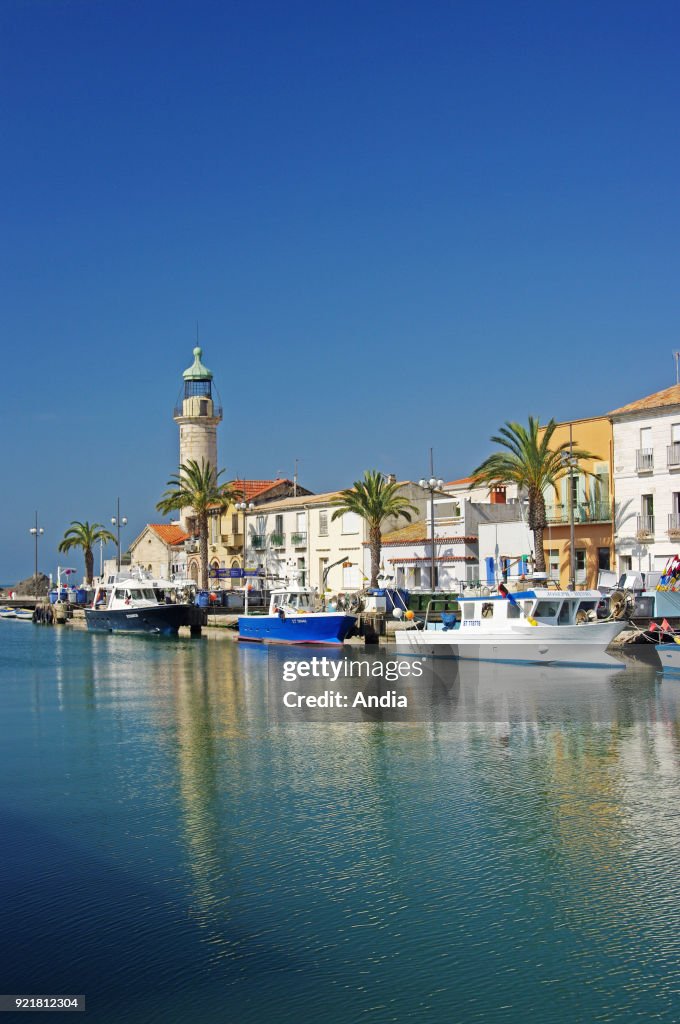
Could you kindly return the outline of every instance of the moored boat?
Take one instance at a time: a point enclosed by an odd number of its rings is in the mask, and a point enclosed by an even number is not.
[[[405,653],[430,653],[436,656],[475,660],[531,663],[611,666],[615,660],[605,651],[627,624],[625,620],[602,621],[597,618],[602,595],[597,591],[558,591],[545,588],[536,588],[513,594],[507,592],[481,597],[460,598],[460,616],[443,615],[441,623],[426,622],[417,625],[424,627],[403,630],[395,634],[395,645]]]
[[[0,619],[12,619],[16,618],[16,613],[15,609],[8,607],[0,607]]]
[[[92,631],[138,633],[175,636],[181,626],[200,627],[203,621],[203,612],[193,604],[162,602],[149,580],[119,573],[107,588],[101,587],[96,590],[92,606],[85,609],[87,627]]]
[[[330,612],[315,609],[315,592],[295,584],[286,588],[272,591],[268,614],[239,616],[238,623],[239,640],[269,643],[339,645],[345,641],[356,624],[356,617],[340,612]]]
[[[676,675],[680,675],[680,645],[674,642],[673,643],[656,645],[655,649],[659,657],[664,674]]]

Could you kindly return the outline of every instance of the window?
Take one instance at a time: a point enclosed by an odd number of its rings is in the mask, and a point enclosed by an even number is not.
[[[621,573],[632,572],[632,556],[627,555],[619,556],[619,568]]]
[[[559,549],[550,549],[545,552],[546,558],[547,573],[549,578],[555,580],[559,580],[560,576],[560,568]]]
[[[469,620],[474,619],[475,615],[474,605],[471,603],[466,603],[463,607],[463,616],[465,620]]]
[[[654,498],[653,494],[644,494],[641,496],[642,510],[642,515],[650,517],[654,515]]]
[[[238,513],[232,513],[231,522],[231,532],[236,535],[239,531],[239,518]]]
[[[545,601],[539,601],[536,606],[535,617],[538,618],[555,618],[558,614],[561,602],[543,600]]]
[[[328,537],[328,513],[325,511],[321,511],[319,514],[319,537]]]
[[[575,554],[575,583],[585,583],[586,579],[586,549],[576,549]]]
[[[274,518],[274,533],[279,536],[283,535],[283,514],[276,514]]]
[[[598,570],[610,570],[611,566],[611,555],[609,547],[598,547]]]
[[[571,613],[573,605],[573,602],[568,601],[564,601],[560,610],[558,618],[558,624],[568,624],[571,620]]]
[[[652,427],[640,428],[640,450],[650,450],[652,447]]]
[[[345,512],[341,518],[342,528],[342,534],[357,534],[360,532],[359,523],[359,516],[353,512]]]
[[[506,613],[508,619],[518,619],[520,616],[520,609],[518,605],[508,604]]]
[[[212,545],[216,545],[218,541],[218,527],[219,523],[218,516],[214,515],[210,517],[210,542]]]
[[[680,423],[676,423],[671,425],[671,443],[673,444],[680,443]]]

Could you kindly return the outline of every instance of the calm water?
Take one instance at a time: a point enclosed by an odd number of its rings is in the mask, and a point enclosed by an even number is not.
[[[269,725],[266,699],[267,651],[217,640],[171,642],[104,636],[2,621],[0,625],[1,835],[2,992],[86,993],[89,1019],[99,1022],[389,1022],[540,1022],[678,1020],[680,1001],[680,682],[663,681],[652,671],[486,670],[463,680],[453,698],[460,719],[449,723]]]

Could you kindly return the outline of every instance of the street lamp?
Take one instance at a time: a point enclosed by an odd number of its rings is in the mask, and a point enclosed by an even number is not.
[[[246,511],[253,511],[256,505],[252,502],[243,501],[236,504],[237,509],[243,512],[243,533],[244,537],[243,544],[243,554],[242,558],[243,562],[243,570],[245,575],[246,561],[247,529]]]
[[[423,489],[429,491],[430,497],[430,519],[431,541],[431,583],[432,591],[435,592],[435,577],[436,567],[435,542],[434,492],[442,489],[444,485],[444,481],[435,477],[433,470],[433,450],[430,448],[430,469],[431,475],[429,479],[420,479],[419,486]]]
[[[28,531],[33,535],[35,544],[34,557],[34,595],[37,600],[38,594],[38,540],[44,533],[44,529],[38,525],[38,513],[36,510],[35,515],[35,525]]]
[[[117,515],[111,518],[111,524],[116,527],[117,539],[117,569],[120,573],[121,565],[121,546],[120,542],[121,528],[127,525],[128,520],[125,516],[121,517],[120,512],[120,499],[118,496],[117,501]]]
[[[570,435],[569,446],[569,451],[561,451],[560,456],[561,462],[563,467],[568,468],[569,480],[569,513],[570,535],[570,563],[569,586],[569,590],[575,590],[575,537],[574,514],[574,501],[573,478],[574,467],[578,465],[578,460],[574,457],[573,452],[572,424],[570,424],[569,431]]]

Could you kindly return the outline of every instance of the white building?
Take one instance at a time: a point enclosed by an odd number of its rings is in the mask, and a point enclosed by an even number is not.
[[[473,501],[456,496],[434,498],[434,582],[432,578],[432,526],[429,509],[425,519],[383,536],[382,563],[386,572],[394,577],[394,584],[414,592],[438,589],[444,591],[459,591],[465,583],[485,582],[488,574],[487,566],[480,549],[481,530],[484,523],[496,531],[506,524],[515,525],[521,514],[519,503],[497,503]],[[509,568],[511,573],[519,574],[521,570],[520,558],[529,551],[525,539]],[[365,550],[365,566],[369,565],[370,552]],[[514,548],[509,548],[501,553],[509,557]]]
[[[680,550],[680,385],[675,385],[615,410],[608,415],[613,423],[615,512],[614,539],[618,571],[663,569],[668,558]]]
[[[264,569],[268,576],[289,577],[296,573],[306,585],[321,589],[324,584],[324,574],[328,571],[325,582],[326,589],[336,593],[358,590],[367,584],[371,571],[365,569],[364,545],[368,538],[367,522],[353,513],[346,513],[334,521],[332,517],[336,509],[334,502],[340,495],[339,490],[316,495],[308,495],[271,502],[247,514],[246,569]],[[399,484],[398,492],[416,506],[419,511],[412,518],[417,521],[425,515],[429,494],[415,483],[407,481]],[[383,533],[390,532],[406,520],[393,518],[385,522]]]

